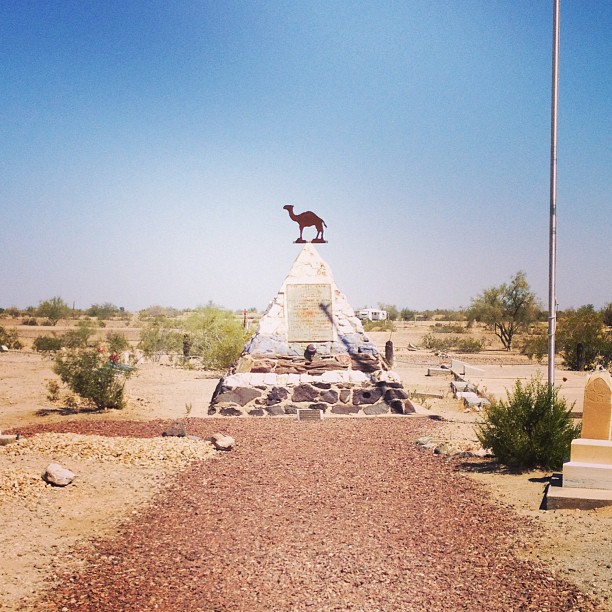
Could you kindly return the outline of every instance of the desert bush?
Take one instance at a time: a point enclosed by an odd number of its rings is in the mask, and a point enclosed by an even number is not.
[[[394,331],[395,327],[393,321],[388,319],[381,321],[373,321],[366,319],[362,321],[363,328],[365,332],[374,331]]]
[[[36,319],[32,317],[28,317],[23,319],[21,324],[25,326],[36,326],[39,324],[38,323]]]
[[[87,321],[79,321],[76,327],[65,332],[63,336],[63,346],[73,349],[76,348],[83,348],[87,347],[90,338],[94,333],[94,327]]]
[[[466,327],[456,324],[450,324],[436,323],[434,325],[436,333],[448,333],[463,334],[467,332]]]
[[[109,346],[109,351],[112,353],[119,353],[129,349],[130,345],[125,335],[118,332],[110,332],[107,336],[106,340]]]
[[[64,355],[58,355],[55,362],[54,371],[71,390],[89,403],[100,409],[114,408],[119,409],[124,407],[124,385],[129,376],[134,372],[133,368],[120,368],[114,365],[105,353],[95,349],[88,349],[77,351],[72,351]]]
[[[190,351],[191,356],[200,358],[203,366],[210,369],[227,369],[239,358],[249,334],[231,312],[223,309],[210,303],[205,307],[200,307],[180,324],[184,331],[180,341],[182,348],[183,338],[186,331],[191,346]]]
[[[604,323],[607,327],[612,327],[612,303],[610,303],[601,310],[602,319]]]
[[[457,345],[459,339],[455,336],[436,337],[433,333],[429,333],[424,336],[423,340],[423,344],[424,348],[431,350],[439,350],[446,351]]]
[[[33,342],[33,347],[35,351],[40,352],[55,352],[60,350],[63,346],[63,342],[61,338],[54,336],[38,336]]]
[[[183,339],[183,332],[177,328],[177,324],[165,318],[160,318],[146,324],[141,332],[141,338],[138,347],[144,352],[145,356],[157,359],[163,354],[179,353],[182,349]]]
[[[525,355],[531,359],[535,359],[540,363],[544,357],[548,355],[548,335],[540,334],[536,334],[526,338],[521,348],[521,354]]]
[[[486,343],[485,339],[480,339],[471,337],[469,338],[462,338],[458,339],[456,347],[459,352],[466,353],[476,353],[485,349]]]
[[[0,345],[4,345],[8,348],[18,350],[24,347],[20,341],[19,341],[17,332],[14,330],[8,330],[1,326],[0,327]]]
[[[535,377],[525,384],[517,379],[513,391],[508,391],[506,400],[493,401],[491,405],[485,409],[483,421],[477,425],[476,432],[479,440],[484,448],[490,448],[500,462],[512,468],[527,469],[539,467],[546,469],[559,469],[569,457],[571,440],[579,436],[580,428],[572,424],[571,407],[567,406],[565,399],[559,397],[557,388],[541,381],[541,377]]]

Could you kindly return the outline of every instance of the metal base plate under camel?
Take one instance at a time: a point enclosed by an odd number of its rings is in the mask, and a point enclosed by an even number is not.
[[[400,380],[365,334],[362,325],[345,297],[336,286],[329,266],[321,258],[313,245],[305,244],[278,293],[259,323],[258,330],[246,345],[239,360],[220,381],[210,403],[208,415],[264,417],[293,415],[296,419],[302,409],[319,411],[320,415],[371,416],[387,414],[410,414],[416,412]]]

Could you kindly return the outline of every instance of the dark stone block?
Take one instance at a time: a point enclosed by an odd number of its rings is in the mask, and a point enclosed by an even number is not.
[[[266,411],[272,416],[280,416],[285,414],[285,411],[283,407],[277,404],[275,405],[271,405],[266,407]]]
[[[401,399],[393,399],[387,402],[389,405],[392,413],[395,414],[404,414],[404,407],[403,403]]]
[[[325,412],[328,407],[328,405],[327,404],[319,403],[315,403],[308,406],[309,409],[314,409],[319,410],[323,412]]]
[[[408,395],[404,389],[392,388],[386,390],[384,394],[384,400],[390,404],[394,400],[403,400],[408,399]]]
[[[331,385],[330,383],[318,382],[314,382],[313,385],[315,388],[326,390],[331,389]]]
[[[353,392],[353,405],[370,404],[374,404],[381,399],[382,395],[382,390],[377,387],[373,387],[365,389],[355,389]]]
[[[416,413],[416,410],[410,399],[407,399],[403,401],[403,408],[404,414],[409,414]]]
[[[382,403],[371,405],[366,406],[363,410],[364,414],[371,416],[386,414],[389,412],[389,408],[386,404]]]
[[[395,388],[393,389],[403,388],[403,387],[402,383],[394,382],[381,381],[376,383],[377,386],[384,388]]]
[[[339,400],[343,403],[348,403],[350,399],[351,393],[348,389],[341,389],[340,392],[339,396]]]
[[[349,414],[355,414],[359,412],[359,407],[350,405],[337,404],[331,408],[331,412],[334,414],[344,415]]]
[[[235,407],[231,406],[225,406],[220,409],[220,414],[223,416],[240,416],[243,414],[241,410]]]
[[[270,391],[267,398],[266,402],[268,406],[280,403],[288,397],[288,392],[286,388],[282,387],[273,387]]]
[[[213,415],[217,413],[217,409],[213,406],[209,406],[208,411],[208,415]]]
[[[307,384],[301,384],[295,388],[292,397],[292,402],[311,402],[316,400],[319,396],[319,391],[311,386]]]
[[[244,406],[253,400],[261,396],[261,392],[250,387],[238,387],[234,389],[220,394],[215,401],[221,403],[232,403]]]
[[[297,409],[295,406],[289,405],[291,406],[286,406],[284,410],[285,412],[285,414],[292,415],[298,414],[297,413]]]
[[[162,432],[161,436],[176,437],[186,437],[186,431],[184,423],[176,422],[170,425],[167,429]]]
[[[334,404],[339,401],[338,400],[338,394],[339,393],[334,390],[328,390],[321,394],[320,399],[323,402],[330,404]]]
[[[256,408],[258,409],[253,409],[248,411],[249,416],[260,417],[264,416],[264,412],[262,409]]]

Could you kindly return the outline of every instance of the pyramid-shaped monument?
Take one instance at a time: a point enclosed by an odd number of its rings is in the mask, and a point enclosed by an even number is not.
[[[353,415],[362,414],[409,413],[413,410],[399,378],[389,367],[375,346],[368,339],[359,320],[345,297],[336,286],[330,267],[320,256],[313,245],[306,243],[299,254],[278,293],[259,322],[258,330],[247,343],[239,360],[226,376],[221,379],[210,404],[209,414],[225,416],[279,416],[297,413],[299,409],[319,410],[322,414]]]

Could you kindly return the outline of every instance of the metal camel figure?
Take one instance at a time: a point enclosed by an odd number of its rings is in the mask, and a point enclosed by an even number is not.
[[[325,242],[323,234],[324,230],[324,227],[327,227],[324,221],[314,213],[311,211],[307,211],[296,215],[293,211],[295,206],[288,204],[282,207],[287,210],[291,219],[297,223],[298,223],[300,230],[300,235],[296,242],[305,242],[303,238],[303,230],[307,227],[313,226],[317,229],[317,234],[315,238],[312,242]]]

